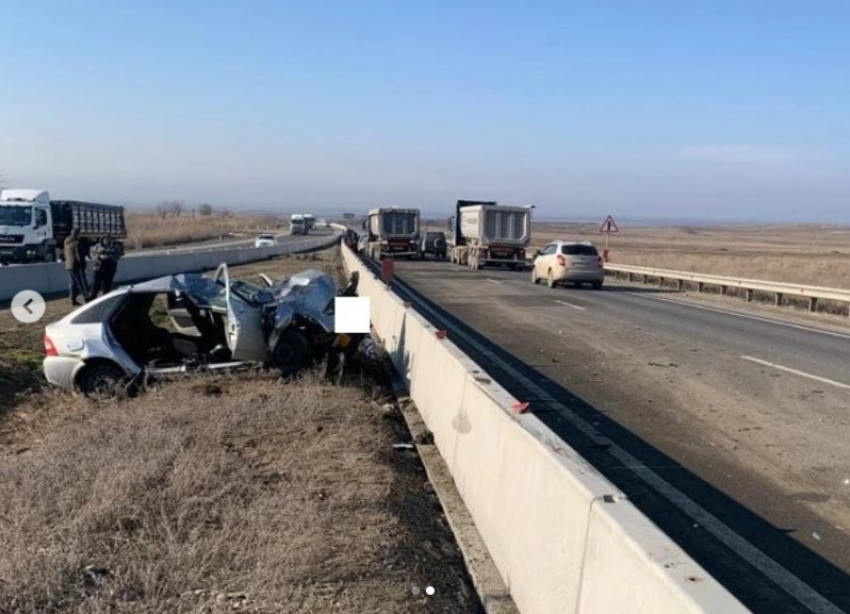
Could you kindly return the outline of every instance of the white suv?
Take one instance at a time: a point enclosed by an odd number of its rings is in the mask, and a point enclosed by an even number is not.
[[[577,286],[584,284],[589,284],[595,289],[601,289],[604,282],[604,273],[603,260],[594,246],[589,242],[572,242],[559,240],[551,243],[538,252],[533,264],[531,272],[532,282],[536,284],[542,279],[546,279],[548,286],[554,289],[558,284],[571,283]]]
[[[261,234],[255,239],[254,246],[255,248],[264,247],[272,247],[277,245],[277,240],[275,234]]]

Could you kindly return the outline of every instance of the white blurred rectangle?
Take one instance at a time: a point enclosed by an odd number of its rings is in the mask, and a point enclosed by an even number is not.
[[[334,314],[334,329],[336,333],[370,333],[370,297],[335,297]]]

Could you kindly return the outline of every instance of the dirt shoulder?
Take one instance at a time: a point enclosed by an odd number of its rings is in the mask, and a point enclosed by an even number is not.
[[[0,444],[0,592],[1,612],[316,612],[478,612],[459,552],[415,452],[392,448],[410,438],[397,411],[385,411],[380,390],[333,386],[312,375],[296,383],[284,383],[264,373],[168,383],[133,400],[96,402],[51,391],[33,395],[8,418],[14,426]],[[413,595],[412,586],[436,588],[435,596]]]

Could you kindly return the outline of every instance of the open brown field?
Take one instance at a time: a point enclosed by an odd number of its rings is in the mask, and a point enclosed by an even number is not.
[[[237,236],[252,236],[259,230],[274,229],[284,224],[283,218],[268,214],[249,215],[245,214],[226,216],[214,215],[193,217],[185,214],[180,217],[170,216],[163,219],[154,213],[128,212],[126,218],[128,233],[126,244],[129,249],[134,249],[138,241],[142,248],[175,246]]]
[[[845,288],[850,288],[850,227],[803,225],[681,226],[632,226],[621,224],[621,234],[611,236],[610,262],[767,280]],[[539,223],[534,225],[533,243],[537,248],[554,239],[589,240],[602,249],[605,237],[597,233],[597,225],[561,223]]]

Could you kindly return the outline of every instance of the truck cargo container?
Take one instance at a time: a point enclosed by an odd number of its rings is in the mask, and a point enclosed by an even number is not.
[[[418,209],[389,207],[371,210],[364,224],[364,229],[367,233],[366,248],[367,254],[375,260],[385,257],[414,259],[420,257],[420,213]]]
[[[127,234],[123,207],[76,201],[51,201],[46,190],[18,189],[8,189],[0,192],[0,264],[16,263],[53,262],[61,255],[65,239],[75,227],[80,231],[81,238],[93,244],[103,235],[110,234],[116,241],[118,249],[123,249],[120,239],[125,238]]]
[[[456,206],[456,214],[453,221],[453,245],[451,251],[451,259],[453,263],[466,265],[474,269],[479,269],[485,266],[498,265],[516,269],[524,269],[526,265],[526,248],[530,245],[531,231],[531,213],[534,206],[502,206],[494,201],[473,201],[459,200]]]

